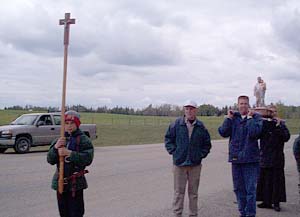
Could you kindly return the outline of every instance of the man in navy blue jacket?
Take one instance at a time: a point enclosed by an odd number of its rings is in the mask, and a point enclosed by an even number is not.
[[[237,198],[239,211],[241,217],[255,217],[256,213],[256,186],[259,173],[259,151],[258,142],[262,129],[262,120],[260,115],[249,110],[249,96],[238,96],[238,112],[235,112],[229,109],[227,117],[219,128],[219,133],[222,137],[229,138],[229,160],[232,164],[232,173],[234,189]]]
[[[182,215],[186,185],[188,182],[189,208],[189,217],[198,216],[198,191],[201,169],[201,160],[206,157],[210,151],[211,147],[211,142],[209,133],[201,121],[196,118],[197,106],[195,102],[189,101],[184,106],[185,115],[177,119],[174,123],[170,124],[165,136],[165,144],[166,150],[173,156],[174,190],[173,210],[175,217],[181,217]]]
[[[299,185],[298,183],[299,191],[299,195],[300,193],[300,133],[299,136],[295,139],[293,147],[293,152],[297,163],[297,167],[299,175]]]

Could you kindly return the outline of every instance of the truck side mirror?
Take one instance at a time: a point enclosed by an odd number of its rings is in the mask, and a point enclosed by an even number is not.
[[[40,126],[45,125],[45,122],[43,121],[38,121],[37,124],[37,126]]]

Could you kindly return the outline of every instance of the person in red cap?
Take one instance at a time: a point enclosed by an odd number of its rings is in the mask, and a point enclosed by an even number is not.
[[[94,153],[94,149],[90,139],[79,129],[81,123],[80,120],[80,115],[75,111],[67,111],[65,114],[65,137],[61,137],[51,145],[47,155],[47,160],[49,164],[58,166],[52,180],[52,189],[56,190],[57,192],[58,209],[61,217],[82,217],[84,214],[84,209],[83,190],[87,188],[87,182],[84,174],[88,172],[88,171],[84,169],[92,163]],[[65,156],[64,169],[64,192],[61,194],[58,193],[59,156]]]

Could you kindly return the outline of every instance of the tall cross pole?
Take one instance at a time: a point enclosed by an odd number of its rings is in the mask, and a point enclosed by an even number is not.
[[[67,69],[67,62],[68,52],[69,38],[70,24],[75,24],[75,19],[70,19],[70,13],[65,13],[65,18],[59,20],[59,25],[64,25],[64,58],[63,79],[62,97],[61,112],[61,125],[60,136],[64,138],[65,130],[65,115],[64,117],[65,112],[65,108],[66,90]],[[59,172],[58,187],[58,191],[61,195],[63,193],[64,183],[64,157],[60,155],[59,160]]]

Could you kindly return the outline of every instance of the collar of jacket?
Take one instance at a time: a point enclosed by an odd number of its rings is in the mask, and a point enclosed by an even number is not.
[[[235,117],[233,118],[241,118],[242,120],[242,115],[238,112],[234,112],[233,116]],[[262,116],[258,113],[256,112],[255,112],[254,113],[252,117],[254,118],[258,118]],[[247,118],[248,120],[248,115]]]
[[[234,112],[233,116],[235,116],[232,118],[237,119],[242,122],[246,122],[248,119],[248,117],[247,116],[243,118],[241,114],[238,112]]]
[[[77,130],[73,131],[71,134],[71,135],[67,132],[65,132],[65,137],[69,137],[69,136],[73,137],[77,137],[77,136],[82,134],[82,132],[78,127]]]
[[[184,116],[180,118],[180,125],[186,125],[185,118],[185,116]],[[196,118],[196,124],[195,122],[194,126],[201,126],[204,125],[200,122],[202,121],[200,121]]]
[[[238,112],[234,112],[233,116],[236,118],[242,118],[242,115]]]

